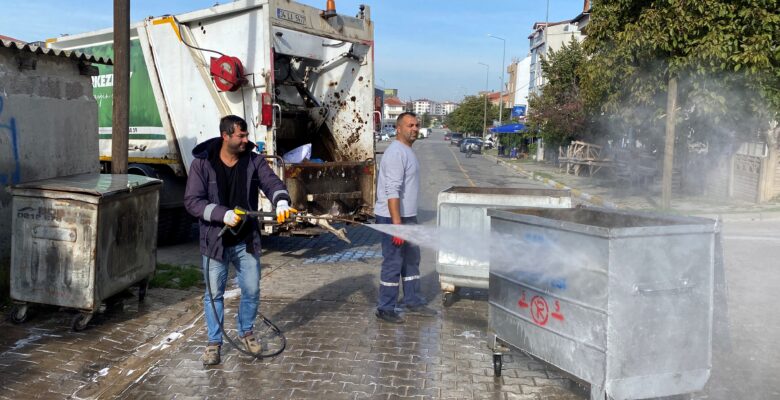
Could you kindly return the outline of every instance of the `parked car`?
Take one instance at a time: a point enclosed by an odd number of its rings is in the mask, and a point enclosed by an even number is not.
[[[444,140],[447,141],[451,139],[451,137],[452,133],[450,132],[446,132],[444,136]]]
[[[460,148],[460,152],[465,153],[468,145],[473,145],[477,146],[473,150],[474,153],[480,153],[483,146],[483,143],[481,139],[471,137],[473,138],[466,138],[462,140],[459,146]]]
[[[450,143],[452,145],[459,146],[463,138],[463,134],[461,133],[453,133],[451,134]]]

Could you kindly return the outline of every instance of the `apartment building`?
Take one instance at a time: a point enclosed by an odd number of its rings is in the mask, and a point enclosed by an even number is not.
[[[441,103],[441,104],[443,112],[443,115],[448,115],[454,111],[458,106],[458,103],[448,101]]]
[[[562,21],[549,23],[543,22],[538,22],[534,24],[532,34],[528,36],[530,43],[529,88],[529,94],[538,93],[546,81],[541,68],[541,61],[549,52],[558,50],[566,43],[570,42],[573,38],[579,41],[583,41],[584,37],[580,31],[577,23],[573,20]]]
[[[399,115],[405,111],[405,103],[396,97],[389,97],[384,100],[383,114],[385,120],[390,120],[394,121]]]
[[[421,99],[413,100],[411,106],[411,111],[419,115],[426,114],[424,113],[432,114],[435,109],[435,102],[428,99]]]
[[[508,107],[513,107],[517,105],[526,106],[528,105],[528,100],[530,81],[530,71],[531,59],[530,55],[521,60],[517,59],[514,59],[507,69],[509,75],[508,84],[508,90],[509,103]]]

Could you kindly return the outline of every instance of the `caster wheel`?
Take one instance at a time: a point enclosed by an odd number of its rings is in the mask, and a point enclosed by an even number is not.
[[[499,377],[501,376],[502,364],[502,355],[500,354],[494,354],[493,357],[493,361],[494,375],[495,377]]]
[[[105,312],[120,312],[122,311],[124,307],[124,303],[122,298],[115,298],[117,297],[113,298],[106,299],[105,304]]]
[[[17,324],[20,324],[26,321],[28,317],[28,306],[25,304],[18,304],[13,306],[10,312],[10,317],[12,321]]]
[[[72,322],[71,327],[73,331],[80,331],[84,330],[89,322],[92,318],[93,314],[89,313],[79,313],[73,318]]]
[[[149,277],[144,279],[139,283],[139,287],[138,294],[139,302],[144,302],[145,298],[151,277]]]
[[[442,298],[443,306],[445,307],[449,307],[453,305],[457,300],[458,296],[456,292],[445,292],[442,294]]]

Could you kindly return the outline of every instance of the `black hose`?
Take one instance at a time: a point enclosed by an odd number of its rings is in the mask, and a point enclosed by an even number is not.
[[[286,338],[281,330],[272,322],[261,313],[259,315],[263,323],[270,327],[274,334],[279,336],[281,341],[281,347],[277,351],[267,354],[262,354],[262,342],[260,342],[261,346],[261,353],[253,353],[240,347],[227,333],[224,328],[224,295],[223,297],[223,318],[219,320],[219,324],[223,337],[241,353],[259,359],[275,357],[283,352],[286,347]],[[205,276],[207,291],[210,301],[213,314],[217,319],[217,312],[212,293],[210,282],[210,257],[207,255],[205,270]],[[214,246],[217,242],[215,241],[209,248],[209,254],[211,254]],[[223,229],[216,240],[221,240],[221,237],[225,230]]]

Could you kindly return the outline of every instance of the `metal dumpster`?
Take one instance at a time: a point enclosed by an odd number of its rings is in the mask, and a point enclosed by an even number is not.
[[[156,257],[157,214],[161,181],[137,175],[116,175],[82,174],[20,184],[13,187],[11,270],[11,298],[17,302],[10,315],[15,322],[23,322],[27,317],[28,303],[45,304],[77,309],[81,311],[73,320],[73,330],[83,330],[103,300],[136,284],[140,284],[139,299],[143,299],[147,283],[155,271]]]
[[[486,236],[490,231],[490,218],[487,214],[488,207],[534,207],[571,208],[571,196],[569,190],[542,189],[534,186],[513,188],[491,187],[451,187],[439,193],[437,209],[437,225],[441,227],[481,233]],[[436,266],[443,294],[442,298],[445,306],[449,306],[456,300],[457,287],[488,288],[488,261],[478,260],[447,250],[438,250],[436,260]]]
[[[591,384],[591,399],[636,399],[675,395],[701,390],[709,378],[711,365],[713,306],[713,276],[716,223],[708,219],[582,208],[565,210],[539,209],[489,210],[494,240],[522,243],[523,254],[504,254],[499,250],[491,250],[489,302],[489,326],[496,374],[500,374],[502,346],[506,344],[531,354]]]

